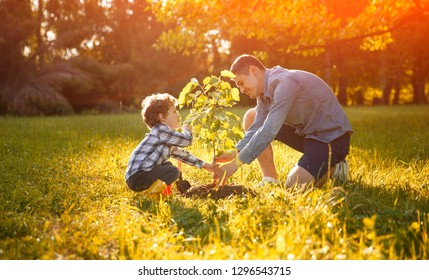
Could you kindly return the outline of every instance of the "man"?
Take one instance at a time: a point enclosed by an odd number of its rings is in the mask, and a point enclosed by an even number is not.
[[[249,164],[257,158],[264,175],[264,181],[278,183],[278,177],[273,160],[272,141],[277,140],[303,153],[296,166],[289,172],[286,182],[286,188],[297,186],[303,188],[313,185],[319,188],[326,180],[328,170],[331,176],[341,165],[347,171],[345,158],[349,152],[350,140],[352,129],[348,119],[344,111],[330,87],[322,79],[311,73],[298,70],[290,70],[277,66],[268,69],[256,57],[244,54],[238,57],[231,66],[231,70],[235,75],[234,79],[241,92],[258,101],[256,107],[248,111],[244,118],[245,136],[236,146],[238,152],[237,157],[217,170],[214,175],[215,182],[223,185],[229,177],[233,175],[242,164]]]

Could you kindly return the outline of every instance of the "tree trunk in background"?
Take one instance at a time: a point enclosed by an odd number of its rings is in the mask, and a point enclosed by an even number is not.
[[[389,105],[390,103],[390,97],[392,89],[392,82],[391,82],[388,77],[386,82],[385,80],[382,90],[383,88],[383,92],[382,103],[384,105]]]
[[[334,45],[332,56],[332,63],[337,66],[338,80],[338,89],[337,98],[339,102],[342,106],[347,106],[347,88],[348,84],[346,66],[344,61],[343,60],[343,49],[337,44]]]
[[[338,95],[337,97],[339,101],[342,106],[347,106],[347,79],[346,75],[341,74],[341,75],[339,78],[339,84]]]
[[[426,104],[427,102],[425,94],[425,75],[424,71],[423,60],[419,59],[418,60],[418,55],[417,58],[414,62],[413,69],[412,83],[414,95],[413,99],[413,103],[416,104]]]
[[[328,47],[325,52],[324,59],[325,66],[324,69],[324,80],[333,88],[332,73],[332,68],[331,53],[330,53],[331,51]]]
[[[45,56],[44,41],[42,36],[42,32],[43,12],[43,0],[39,0],[38,2],[37,27],[36,33],[37,45],[37,53],[38,63],[39,69],[45,68],[44,67]]]
[[[399,104],[399,100],[401,85],[399,81],[397,79],[394,83],[394,91],[395,89],[394,98],[392,104],[395,105]]]

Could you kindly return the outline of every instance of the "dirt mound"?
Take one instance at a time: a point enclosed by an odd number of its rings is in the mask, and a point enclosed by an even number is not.
[[[216,186],[213,184],[208,184],[206,185],[194,186],[190,188],[185,192],[181,194],[187,197],[212,198],[213,199],[220,199],[227,198],[233,196],[250,196],[254,197],[257,194],[252,190],[247,188],[241,185],[232,185]]]

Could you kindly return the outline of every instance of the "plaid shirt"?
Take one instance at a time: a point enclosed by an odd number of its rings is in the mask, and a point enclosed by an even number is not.
[[[185,147],[191,145],[193,136],[191,131],[186,129],[183,133],[174,130],[163,124],[160,124],[153,127],[150,131],[134,150],[131,154],[125,176],[125,180],[128,180],[132,175],[138,171],[150,171],[157,165],[165,163],[170,157],[170,156],[187,164],[201,168],[204,166],[205,162],[197,158],[189,152],[177,147]]]

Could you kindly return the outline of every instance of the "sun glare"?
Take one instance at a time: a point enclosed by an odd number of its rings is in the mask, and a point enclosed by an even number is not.
[[[29,56],[31,52],[31,48],[29,46],[25,46],[22,51],[22,54],[26,57],[28,57]]]
[[[47,31],[46,36],[47,36],[47,40],[50,41],[54,41],[56,38],[56,34],[52,31]]]
[[[214,37],[215,38],[216,46],[215,46],[211,43],[206,46],[209,48],[217,47],[218,52],[222,53],[229,54],[231,45],[231,42],[227,40],[219,38],[219,30],[209,30],[205,35],[205,36],[210,42],[210,37]]]
[[[111,8],[112,6],[112,0],[101,0],[101,1],[100,5],[105,8]],[[134,0],[128,0],[128,3],[134,3]]]
[[[112,6],[112,0],[102,0],[101,2],[101,6],[105,8],[111,8]]]
[[[100,41],[98,37],[94,35],[89,39],[84,40],[81,44],[80,46],[83,48],[89,49],[93,49],[95,47],[100,45]]]

